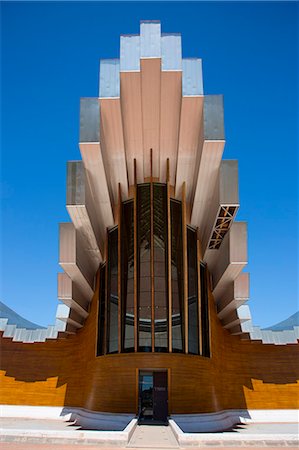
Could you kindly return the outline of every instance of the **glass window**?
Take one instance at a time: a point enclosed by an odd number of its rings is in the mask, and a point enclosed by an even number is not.
[[[182,206],[181,202],[172,199],[170,203],[171,221],[171,274],[172,296],[172,352],[183,352],[184,346],[184,312],[183,285],[184,281],[183,268],[182,235]]]
[[[168,351],[168,293],[167,270],[168,263],[167,240],[168,231],[167,212],[167,195],[166,184],[153,184],[153,213],[154,211],[153,224],[154,254],[154,294],[155,316],[154,322],[155,342],[155,352]]]
[[[139,351],[152,351],[151,326],[152,317],[151,298],[151,232],[150,228],[151,222],[150,184],[137,185],[137,232],[138,250],[137,254],[138,262],[138,328],[139,341],[138,346]]]
[[[129,201],[122,204],[122,223],[121,227],[122,233],[121,245],[122,265],[122,269],[121,273],[122,281],[121,287],[122,297],[121,295],[122,303],[122,349],[125,351],[134,351],[134,322],[135,324],[134,315],[134,201]]]
[[[201,319],[202,341],[202,352],[203,356],[209,357],[210,355],[209,328],[209,307],[208,300],[207,277],[207,272],[206,265],[200,262],[200,271],[201,293]]]
[[[97,352],[97,356],[102,355],[105,353],[104,348],[104,338],[105,316],[105,302],[106,294],[105,290],[106,278],[106,267],[104,264],[100,269],[100,276],[99,297],[98,320],[98,331]]]
[[[197,261],[197,235],[196,231],[188,227],[187,230],[187,249],[188,271],[188,352],[192,354],[199,354],[199,345],[198,314],[198,284]]]
[[[116,227],[112,230],[108,232],[108,275],[107,298],[107,353],[114,353],[118,351],[118,227]]]

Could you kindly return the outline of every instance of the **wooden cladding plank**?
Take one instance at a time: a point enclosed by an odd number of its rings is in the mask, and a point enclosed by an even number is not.
[[[94,347],[96,340],[97,306],[97,295],[93,300],[90,313],[85,325],[78,333],[65,339],[36,344],[21,344],[3,338],[1,344],[1,404],[12,404],[80,407],[97,411],[136,413],[138,406],[138,370],[151,368],[168,370],[169,404],[169,414],[201,413],[227,409],[297,409],[298,387],[298,345],[281,346],[265,345],[253,342],[242,341],[236,336],[232,336],[223,328],[218,320],[211,292],[209,292],[210,318],[213,358],[207,358],[193,355],[146,353],[117,354],[95,357]]]
[[[168,250],[168,306],[168,336],[169,344],[168,346],[169,352],[172,352],[172,281],[171,274],[172,276],[171,269],[172,269],[171,262],[171,222],[170,199],[170,195],[169,172],[169,161],[168,159],[167,169],[168,167],[167,174],[167,228]]]
[[[122,312],[121,291],[121,244],[122,222],[122,194],[121,185],[119,182],[118,187],[118,351],[120,354],[121,350],[122,332]]]
[[[144,179],[143,160],[143,152],[140,150],[143,149],[143,135],[142,112],[141,87],[141,72],[120,72],[121,94],[121,105],[123,125],[125,150],[129,185],[134,185],[134,160],[135,158],[138,170],[138,183],[142,183]]]
[[[201,356],[203,352],[202,339],[202,330],[201,309],[201,264],[200,242],[197,238],[197,269],[198,289],[198,331],[199,349],[199,353]]]
[[[188,271],[187,248],[187,231],[186,208],[186,184],[187,183],[183,182],[182,189],[182,219],[183,241],[183,255],[184,277],[184,324],[185,346],[185,353],[188,353]]]
[[[144,177],[153,176],[159,178],[160,160],[160,103],[161,81],[161,59],[159,58],[141,59],[141,88],[142,110],[143,144],[143,157]]]
[[[154,279],[154,219],[153,196],[153,192],[152,169],[152,157],[151,159],[151,170],[150,193],[150,243],[150,249],[151,261],[150,265],[151,271],[151,325],[152,347],[152,352],[154,352],[155,346],[155,302]]]
[[[134,169],[135,174],[134,179],[135,180],[134,185],[134,351],[137,352],[138,350],[138,331],[139,327],[138,314],[138,297],[137,299],[138,291],[137,293],[138,285],[138,281],[137,276],[138,278],[137,265],[137,248],[138,244],[137,239],[137,185],[136,166],[136,162],[135,160]]]

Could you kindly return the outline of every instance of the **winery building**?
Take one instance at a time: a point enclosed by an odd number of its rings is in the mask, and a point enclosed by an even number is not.
[[[182,57],[180,33],[163,34],[158,21],[143,21],[140,26],[140,35],[120,36],[120,59],[101,60],[99,97],[80,99],[80,148],[82,160],[67,162],[67,206],[70,222],[60,224],[60,265],[63,270],[58,276],[58,296],[60,301],[55,326],[43,328],[20,327],[1,318],[1,405],[55,406],[81,408],[92,411],[137,414],[140,420],[162,422],[173,414],[209,413],[228,410],[289,410],[297,408],[298,382],[298,327],[280,331],[267,331],[253,326],[247,301],[249,297],[249,275],[247,271],[247,224],[235,220],[239,205],[237,160],[222,160],[225,143],[223,99],[222,95],[204,95],[201,59]]]

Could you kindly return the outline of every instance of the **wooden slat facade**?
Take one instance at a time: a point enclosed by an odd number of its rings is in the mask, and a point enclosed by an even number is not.
[[[0,403],[5,404],[68,406],[76,406],[98,411],[125,412],[135,412],[138,404],[137,396],[138,392],[137,378],[138,369],[163,368],[168,370],[169,407],[170,413],[194,413],[243,408],[254,409],[290,409],[298,407],[298,344],[279,346],[243,341],[237,336],[232,336],[221,325],[216,313],[213,299],[210,292],[211,358],[191,355],[168,353],[136,353],[107,355],[96,357],[98,286],[92,302],[90,314],[83,328],[76,334],[63,339],[31,344],[17,343],[3,337],[1,341]]]

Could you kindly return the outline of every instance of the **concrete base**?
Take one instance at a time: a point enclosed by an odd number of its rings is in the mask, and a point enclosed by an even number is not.
[[[255,423],[298,423],[299,416],[298,414],[298,410],[225,410],[214,413],[182,415],[175,414],[171,416],[172,421],[180,428],[183,433],[209,433],[227,430],[238,424]]]
[[[137,425],[137,419],[131,414],[122,414],[102,413],[86,410],[82,408],[52,407],[43,407],[8,405],[1,405],[0,409],[2,421],[1,438],[2,441],[20,441],[62,443],[66,443],[75,444],[79,442],[82,444],[93,444],[120,446],[122,447],[127,445]],[[66,425],[64,428],[58,425],[64,422],[70,422],[71,428]],[[9,423],[6,427],[5,420],[12,419],[13,424]],[[32,424],[28,425],[31,418],[37,421]],[[51,426],[46,426],[45,421],[51,422]]]
[[[198,445],[212,447],[213,445],[234,446],[238,445],[243,446],[249,445],[264,446],[278,445],[278,443],[282,446],[294,446],[298,445],[298,410],[227,410],[208,414],[177,415],[173,415],[169,421],[171,427],[179,444],[181,447],[194,446]],[[249,431],[250,424],[262,424],[251,431]],[[248,428],[245,427],[238,429],[237,425],[248,424]],[[275,423],[275,433],[272,431]]]

